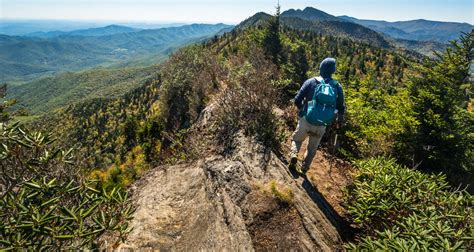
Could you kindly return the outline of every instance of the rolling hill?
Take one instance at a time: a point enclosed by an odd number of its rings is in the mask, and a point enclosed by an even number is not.
[[[0,34],[14,36],[24,36],[31,33],[40,31],[44,32],[55,31],[70,31],[82,29],[94,28],[104,26],[96,22],[88,22],[86,21],[82,22],[63,20],[28,20],[2,19],[0,16]]]
[[[78,72],[68,72],[52,77],[41,78],[18,86],[12,86],[8,92],[7,99],[14,98],[18,103],[17,108],[24,108],[31,114],[36,115],[63,107],[70,104],[97,98],[113,98],[121,95],[136,87],[143,85],[145,81],[155,76],[159,68],[157,65],[141,68],[105,69],[95,69]]]
[[[412,40],[398,39],[394,39],[395,40],[391,41],[395,46],[411,50],[412,51],[420,53],[431,58],[435,58],[436,56],[435,52],[441,52],[445,50],[448,46],[448,44],[446,44],[434,41],[422,41]]]
[[[132,22],[116,22],[112,23],[105,21],[84,21],[62,20],[54,20],[32,19],[25,20],[19,19],[2,19],[0,16],[0,34],[14,36],[30,36],[28,35],[39,33],[39,34],[51,32],[70,32],[80,30],[84,30],[107,27],[107,26],[114,25],[130,27],[137,29],[154,29],[187,25],[186,23],[176,23]]]
[[[101,36],[117,34],[122,33],[139,31],[140,29],[125,26],[117,25],[108,25],[108,26],[96,28],[92,28],[76,30],[71,31],[67,32],[63,31],[54,31],[44,32],[40,31],[27,34],[24,36],[32,37],[49,38],[61,36]]]
[[[232,26],[222,24],[195,24],[186,26],[155,29],[151,29],[97,36],[64,35],[50,38],[41,38],[0,35],[0,82],[30,80],[37,77],[69,70],[79,70],[100,65],[108,65],[121,63],[143,57],[155,56],[159,59],[161,55],[170,53],[170,49],[212,36],[222,30]],[[97,33],[98,29],[88,29],[87,34]],[[109,27],[104,30],[113,30],[117,31],[117,27]]]

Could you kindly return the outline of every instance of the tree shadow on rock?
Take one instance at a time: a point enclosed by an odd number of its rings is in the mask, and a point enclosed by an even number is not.
[[[349,241],[353,240],[355,232],[354,228],[350,226],[349,222],[338,214],[331,205],[305,175],[303,178],[304,179],[301,185],[308,195],[312,200],[319,208],[336,228],[341,237],[344,241]]]

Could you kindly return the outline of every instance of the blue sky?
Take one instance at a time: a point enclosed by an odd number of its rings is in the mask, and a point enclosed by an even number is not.
[[[86,20],[123,21],[174,22],[237,23],[259,11],[273,12],[277,1],[269,0],[0,0],[0,17],[11,19],[53,19]],[[282,9],[299,8],[310,6],[320,9],[334,15],[347,15],[365,19],[372,19],[393,21],[400,20],[423,19],[474,23],[474,0],[341,0],[280,0]]]

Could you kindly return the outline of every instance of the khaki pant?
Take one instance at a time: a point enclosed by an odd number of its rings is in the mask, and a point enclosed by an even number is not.
[[[300,117],[298,123],[297,127],[294,133],[293,133],[291,150],[292,154],[297,156],[300,150],[302,144],[305,139],[309,136],[309,140],[306,153],[304,157],[303,166],[304,169],[309,169],[310,166],[313,159],[316,154],[317,149],[323,136],[325,132],[326,126],[319,126],[311,125],[304,117]]]

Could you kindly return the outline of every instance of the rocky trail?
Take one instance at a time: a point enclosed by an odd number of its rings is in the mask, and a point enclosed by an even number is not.
[[[319,151],[307,176],[302,177],[290,172],[285,161],[250,138],[239,135],[236,141],[237,148],[228,156],[213,154],[189,163],[156,167],[131,186],[132,199],[137,209],[130,224],[134,228],[125,241],[113,249],[150,251],[159,250],[175,250],[184,251],[209,250],[213,251],[232,250],[256,251],[269,250],[340,251],[343,242],[350,234],[350,228],[341,216],[345,214],[341,206],[342,194],[341,189],[349,182],[345,174],[349,172],[350,166],[340,161],[331,163],[324,151]]]

